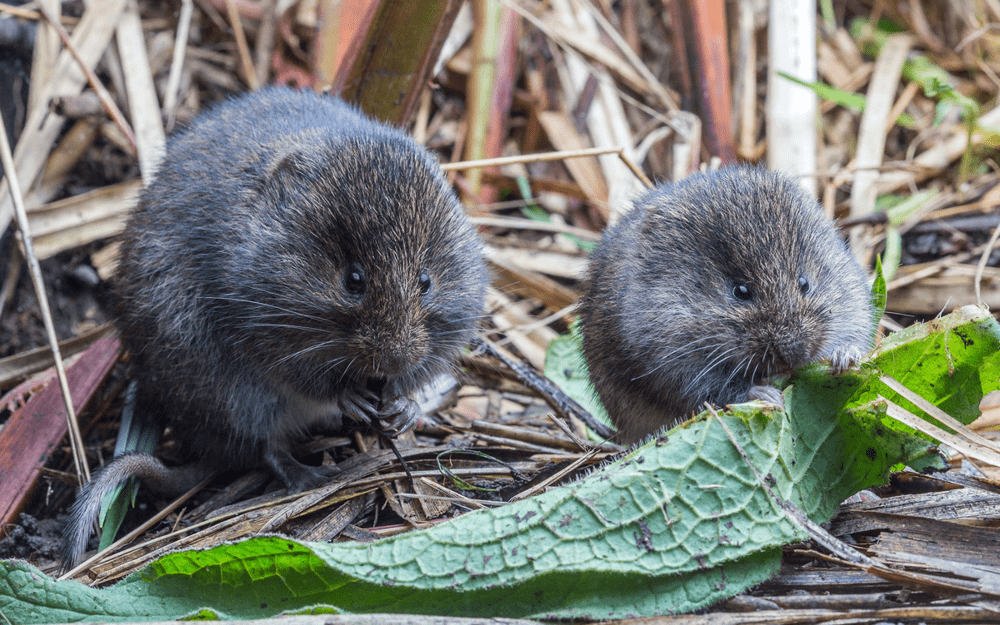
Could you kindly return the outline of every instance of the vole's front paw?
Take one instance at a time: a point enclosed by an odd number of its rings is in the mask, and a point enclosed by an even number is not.
[[[784,410],[784,402],[782,392],[774,386],[768,385],[755,385],[750,388],[748,392],[748,399],[753,400],[759,400],[773,405]]]
[[[416,422],[421,415],[419,406],[414,400],[404,396],[399,396],[385,402],[382,408],[379,412],[378,419],[385,433],[395,437],[410,429]]]
[[[865,354],[863,350],[855,346],[841,349],[833,353],[829,358],[831,369],[834,374],[840,374],[859,362]]]
[[[364,387],[346,388],[339,401],[343,414],[358,422],[365,423],[369,423],[374,419],[379,418],[379,413],[377,408],[378,402],[378,397],[375,393]]]

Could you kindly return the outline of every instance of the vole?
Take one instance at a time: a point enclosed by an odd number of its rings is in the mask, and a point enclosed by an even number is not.
[[[862,357],[870,346],[873,332],[872,305],[866,275],[817,203],[791,177],[762,169],[742,166],[693,175],[675,184],[664,184],[645,192],[615,226],[608,228],[589,263],[586,292],[579,304],[585,357],[593,384],[620,434],[621,442],[628,444],[701,411],[704,402],[722,405],[770,396],[764,383],[769,377],[815,361],[827,360],[839,372]]]
[[[166,156],[152,184],[142,193],[121,237],[120,258],[113,284],[116,322],[140,383],[139,409],[151,410],[163,426],[170,426],[189,464],[171,469],[149,454],[127,454],[110,462],[80,491],[64,534],[65,558],[71,564],[80,560],[104,494],[132,475],[167,493],[184,492],[216,468],[266,467],[292,492],[319,485],[331,471],[300,464],[290,453],[291,445],[314,425],[337,426],[376,419],[385,431],[396,434],[412,426],[420,411],[409,394],[452,366],[461,348],[473,337],[484,308],[487,277],[481,243],[433,157],[404,133],[370,119],[340,100],[285,88],[268,88],[227,101],[199,118],[168,143]]]

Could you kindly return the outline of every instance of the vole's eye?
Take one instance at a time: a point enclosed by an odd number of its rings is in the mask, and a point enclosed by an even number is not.
[[[345,275],[345,287],[348,292],[354,295],[360,295],[364,293],[366,286],[366,280],[364,270],[358,265],[351,265],[348,269]]]
[[[802,295],[807,295],[811,290],[811,285],[808,279],[804,276],[800,276],[798,280],[800,291]]]
[[[737,283],[733,288],[733,296],[737,299],[743,301],[747,301],[751,300],[753,296],[753,292],[749,284],[745,283]]]
[[[421,271],[418,280],[421,295],[426,294],[430,291],[432,285],[430,275],[425,271]]]

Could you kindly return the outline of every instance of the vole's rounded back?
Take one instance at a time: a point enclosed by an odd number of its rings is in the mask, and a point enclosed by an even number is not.
[[[166,156],[152,184],[142,194],[123,235],[115,284],[116,320],[140,381],[144,407],[152,407],[163,424],[170,426],[191,461],[216,467],[266,466],[292,490],[316,485],[327,473],[298,463],[288,451],[295,438],[317,422],[337,426],[345,415],[358,422],[377,420],[390,434],[408,428],[420,414],[410,394],[452,365],[460,349],[472,338],[484,308],[486,276],[481,244],[433,157],[402,132],[369,119],[337,99],[284,88],[269,88],[228,101],[202,116],[169,142]],[[111,464],[80,494],[67,533],[67,554],[77,559],[102,494],[123,477],[148,474],[162,488],[171,474],[153,457],[133,454]]]
[[[169,155],[131,217],[122,245],[117,284],[117,320],[127,347],[140,360],[139,368],[159,379],[162,393],[203,418],[180,417],[186,430],[196,426],[223,431],[239,445],[229,446],[237,463],[254,464],[239,448],[304,425],[272,404],[278,397],[299,397],[319,401],[337,396],[344,386],[382,379],[401,391],[410,391],[443,369],[469,338],[482,312],[485,281],[481,245],[433,158],[402,132],[370,120],[339,100],[275,87],[225,103],[197,121],[170,144]],[[204,437],[180,432],[197,450]]]
[[[591,259],[588,274],[589,287],[580,304],[585,353],[593,382],[626,443],[697,412],[706,400],[721,405],[747,400],[750,389],[772,375],[815,361],[829,359],[837,370],[860,358],[869,346],[872,329],[871,301],[866,276],[814,199],[789,177],[762,169],[738,167],[696,174],[676,184],[660,186],[645,193],[615,227],[609,228]]]

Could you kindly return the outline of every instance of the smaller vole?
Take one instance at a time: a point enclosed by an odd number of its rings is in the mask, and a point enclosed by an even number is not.
[[[169,469],[151,454],[126,454],[107,464],[79,494],[64,534],[66,563],[75,563],[82,554],[104,494],[132,475],[167,494],[189,488],[215,469],[265,466],[291,491],[323,483],[331,471],[299,463],[289,451],[310,427],[375,422],[392,435],[408,428],[420,415],[412,393],[453,365],[460,349],[473,337],[484,308],[486,274],[482,246],[433,156],[402,132],[369,119],[341,100],[285,88],[269,88],[228,101],[202,116],[172,140],[154,182],[143,193],[125,228],[115,280],[115,318],[141,384],[138,407],[172,430],[189,464]]]
[[[860,358],[870,346],[873,328],[871,298],[865,274],[818,205],[795,180],[781,174],[746,166],[695,174],[678,183],[662,185],[643,194],[617,225],[608,229],[589,263],[587,291],[579,303],[585,356],[593,382],[624,443],[632,443],[666,425],[671,425],[698,412],[705,401],[721,406],[759,396],[765,379],[811,362],[828,360],[838,372]]]

